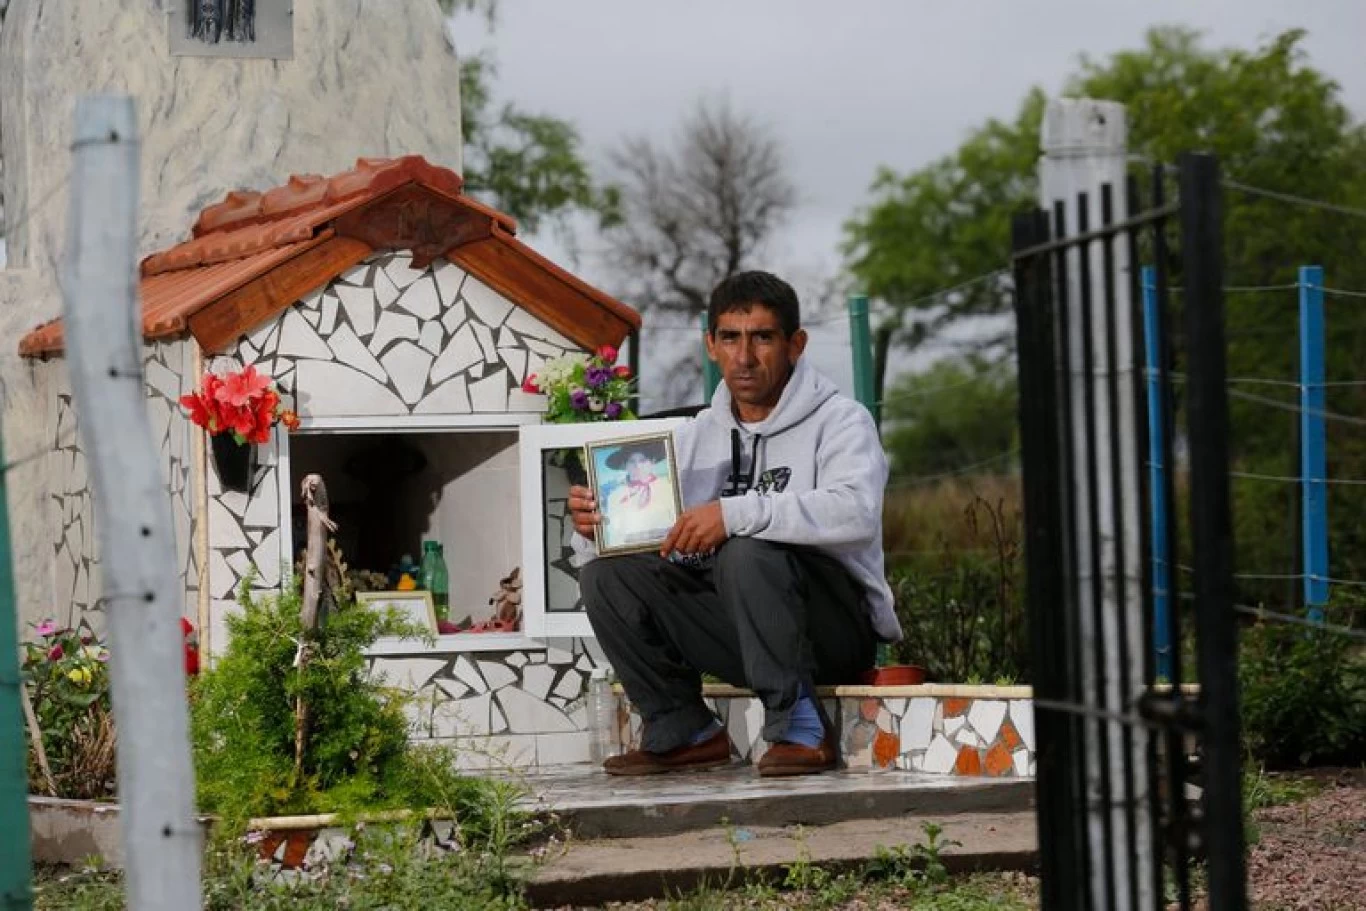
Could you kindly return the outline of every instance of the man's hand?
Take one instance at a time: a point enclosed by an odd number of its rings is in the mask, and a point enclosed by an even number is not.
[[[713,501],[686,510],[674,524],[661,548],[660,554],[666,557],[675,551],[685,554],[702,554],[715,550],[728,538],[720,501]]]
[[[570,487],[567,501],[573,524],[577,532],[584,537],[591,540],[595,538],[596,526],[601,520],[601,516],[597,511],[597,505],[590,489],[586,487],[576,485]]]

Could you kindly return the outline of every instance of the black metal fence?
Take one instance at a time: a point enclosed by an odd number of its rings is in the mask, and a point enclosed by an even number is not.
[[[1216,160],[1206,155],[1185,155],[1176,166],[1177,202],[1165,200],[1170,172],[1155,168],[1146,201],[1134,177],[1122,189],[1108,186],[1017,217],[1013,227],[1029,619],[1032,639],[1038,756],[1037,786],[1043,905],[1047,909],[1142,909],[1191,904],[1191,872],[1198,859],[1206,865],[1209,908],[1246,909],[1236,669],[1236,622],[1233,610],[1221,256],[1220,182]],[[1170,471],[1163,490],[1149,491],[1143,457],[1148,442],[1138,264],[1147,261],[1158,269],[1161,410],[1167,465],[1173,465],[1174,440],[1183,440],[1187,485],[1180,510]],[[1149,547],[1154,492],[1164,505],[1172,556],[1182,551],[1194,566],[1190,607],[1171,616],[1173,680],[1158,681],[1153,658],[1153,583]],[[1182,406],[1186,427],[1178,436],[1170,382],[1179,335],[1186,373]],[[1166,291],[1173,268],[1185,287],[1178,334]],[[1183,667],[1180,645],[1194,644],[1195,667]],[[1172,590],[1170,604],[1187,603]]]

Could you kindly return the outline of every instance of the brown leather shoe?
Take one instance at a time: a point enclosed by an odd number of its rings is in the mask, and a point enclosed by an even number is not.
[[[609,758],[602,764],[608,774],[622,776],[639,776],[688,771],[699,771],[718,768],[728,765],[731,760],[729,737],[724,726],[707,740],[695,745],[686,745],[664,753],[656,753],[639,749]]]
[[[758,772],[761,777],[784,777],[818,773],[835,769],[837,765],[837,751],[832,736],[828,734],[818,747],[810,747],[788,742],[773,743],[757,764]]]

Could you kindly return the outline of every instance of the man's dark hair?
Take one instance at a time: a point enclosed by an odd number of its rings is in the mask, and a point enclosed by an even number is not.
[[[710,333],[715,336],[720,315],[736,310],[747,311],[754,305],[760,305],[774,312],[785,335],[790,337],[796,333],[800,325],[799,301],[796,293],[790,285],[771,273],[763,271],[748,271],[735,274],[719,283],[711,294],[708,307],[708,325]]]

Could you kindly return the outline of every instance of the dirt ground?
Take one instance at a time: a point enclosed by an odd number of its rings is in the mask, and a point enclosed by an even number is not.
[[[1249,894],[1257,911],[1342,911],[1346,909],[1366,909],[1366,770],[1357,769],[1321,776],[1322,792],[1302,802],[1259,810],[1252,814],[1260,837],[1248,855]]]

